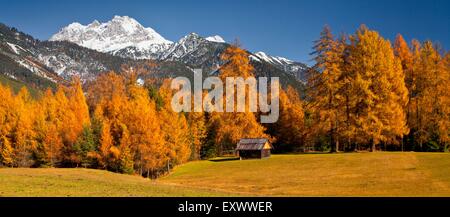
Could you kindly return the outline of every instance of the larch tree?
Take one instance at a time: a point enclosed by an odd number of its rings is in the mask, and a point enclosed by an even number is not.
[[[129,104],[124,113],[124,122],[127,126],[129,133],[131,148],[131,152],[133,153],[134,157],[135,166],[141,174],[145,171],[148,177],[151,171],[158,169],[163,165],[164,159],[161,159],[164,155],[162,148],[164,144],[158,116],[155,103],[151,101],[147,89],[137,84],[135,79],[131,79],[127,87],[127,91],[130,99]]]
[[[339,138],[338,138],[341,122],[343,103],[342,89],[343,83],[342,79],[343,79],[342,73],[343,69],[345,44],[335,39],[331,32],[330,28],[326,25],[320,35],[320,39],[315,42],[313,55],[316,63],[311,71],[314,73],[309,76],[308,89],[308,93],[311,100],[310,106],[314,112],[315,126],[319,128],[317,131],[326,131],[329,139],[329,144],[332,153],[339,151]]]
[[[399,60],[395,58],[393,50],[389,42],[383,39],[377,32],[369,30],[366,26],[362,26],[351,39],[350,52],[348,59],[349,63],[349,68],[353,77],[353,94],[357,97],[354,103],[354,109],[353,116],[356,129],[356,142],[369,144],[372,151],[376,151],[376,146],[382,142],[396,142],[398,137],[401,138],[409,132],[406,123],[405,113],[403,109],[408,101],[407,96],[408,93],[404,81],[404,77]]]
[[[114,96],[121,98],[126,96],[126,90],[125,81],[124,77],[119,75],[112,71],[105,73],[101,74],[93,81],[87,82],[87,90],[86,99],[88,104],[91,111],[95,110],[97,105],[107,104],[111,101]]]
[[[88,105],[95,119],[101,122],[101,129],[98,148],[98,154],[99,164],[104,168],[115,171],[121,171],[121,149],[120,144],[126,128],[124,121],[125,111],[129,110],[128,106],[129,104],[128,98],[126,92],[125,78],[113,72],[109,72],[99,75],[97,79],[87,84],[87,99]]]
[[[248,91],[245,92],[246,98],[246,108],[245,112],[236,112],[237,97],[235,92],[234,102],[235,108],[235,112],[212,112],[208,121],[208,125],[214,133],[215,135],[214,141],[217,146],[217,152],[220,156],[226,151],[233,150],[236,143],[242,138],[267,137],[269,136],[264,133],[265,129],[257,120],[254,113],[248,111]],[[224,63],[221,67],[219,77],[225,83],[227,77],[241,77],[245,79],[249,77],[254,77],[254,69],[250,62],[246,51],[236,46],[229,46],[222,55],[221,58]],[[227,98],[224,93],[224,98]]]
[[[2,99],[2,103],[0,103],[0,163],[5,166],[13,166],[14,160],[13,156],[14,152],[10,139],[10,133],[12,129],[11,123],[9,122],[11,114],[14,108],[14,100],[13,95],[9,87],[4,87],[1,83],[0,86],[0,98]]]
[[[77,123],[77,127],[81,127],[82,128],[85,126],[89,126],[90,124],[90,117],[87,102],[86,104],[86,99],[82,88],[82,84],[80,78],[76,77],[74,77],[71,85],[68,90],[68,93],[69,105],[71,109],[75,114],[76,119]],[[83,131],[79,129],[79,128],[76,129],[78,132]]]
[[[0,105],[0,164],[7,166],[13,166],[14,161],[13,156],[13,148],[10,141],[10,134],[12,127],[11,123],[8,121],[10,120],[9,116],[11,116],[11,112],[13,108],[14,100],[13,95],[11,92],[10,88],[5,87],[0,83],[0,98],[2,99],[2,103]]]
[[[79,164],[78,159],[76,155],[72,153],[72,147],[75,143],[78,137],[79,130],[76,122],[76,118],[74,113],[69,107],[69,99],[67,98],[66,91],[67,87],[60,85],[57,89],[54,95],[54,101],[51,103],[54,103],[54,113],[56,121],[59,122],[57,128],[63,144],[61,150],[61,159],[60,164],[68,166],[73,166]]]
[[[108,120],[104,120],[103,122],[102,120],[102,125],[100,137],[99,143],[100,141],[99,148],[99,158],[98,156],[100,166],[106,169],[110,165],[111,159],[110,161],[111,155],[111,148],[114,147],[113,144],[113,139],[111,135],[110,129],[110,125]]]
[[[7,165],[21,167],[26,167],[31,166],[32,162],[31,154],[34,143],[33,118],[32,120],[33,113],[31,98],[26,88],[22,88],[16,96],[11,92],[10,88],[1,86],[0,89],[0,94],[2,98],[2,104],[0,107],[0,136],[2,139],[3,159],[7,162]]]
[[[70,126],[69,131],[65,131],[64,133],[66,140],[65,148],[66,150],[66,154],[70,162],[74,163],[78,165],[87,157],[87,153],[95,149],[93,141],[88,141],[93,139],[91,134],[92,134],[90,127],[90,119],[88,107],[86,101],[82,87],[81,81],[78,77],[74,77],[70,86],[65,90],[68,102],[66,114],[65,119],[66,123],[63,125]],[[80,156],[77,152],[81,152],[84,156]],[[80,136],[85,136],[85,138],[80,138]],[[79,147],[75,147],[76,144]]]
[[[205,142],[205,141],[207,134],[206,120],[204,112],[191,112],[187,114],[188,125],[189,124],[190,137],[192,149],[191,159],[196,160],[197,160],[201,158],[201,150]]]
[[[6,165],[12,167],[17,166],[17,159],[15,155],[16,152],[15,147],[15,142],[17,126],[20,116],[16,108],[17,106],[17,101],[14,95],[10,89],[6,88],[4,91],[2,103],[3,110],[2,114],[3,123],[1,127],[2,129],[2,133],[1,137],[2,137],[3,148],[2,155]]]
[[[278,150],[283,151],[287,151],[291,152],[300,150],[305,147],[305,138],[306,134],[305,125],[305,120],[303,107],[303,103],[297,91],[290,86],[289,85],[286,91],[282,90],[280,92],[280,115],[279,119],[276,123],[272,124],[268,127],[269,133],[276,138],[275,147]]]
[[[16,122],[12,132],[12,141],[14,145],[14,152],[15,162],[16,166],[21,167],[28,167],[33,164],[31,156],[33,150],[35,146],[33,126],[33,111],[33,102],[31,97],[27,89],[24,86],[19,92],[15,98],[15,107],[14,111],[16,114]]]
[[[38,103],[37,103],[35,111],[35,124],[34,126],[36,134],[36,147],[33,154],[35,161],[35,166],[56,166],[61,162],[62,158],[62,154],[63,143],[61,135],[61,128],[63,125],[63,121],[61,118],[61,110],[58,108],[59,106],[51,89],[48,89]]]
[[[161,129],[163,133],[164,137],[164,144],[167,150],[168,150],[167,154],[170,164],[166,164],[168,167],[180,164],[186,162],[189,158],[192,152],[191,147],[192,147],[191,142],[189,135],[189,129],[187,121],[184,113],[177,113],[172,110],[170,101],[173,95],[173,91],[169,87],[169,80],[166,80],[160,88],[159,91],[160,95],[163,99],[164,105],[159,112],[159,116],[161,117]]]
[[[422,45],[415,53],[414,58],[415,63],[414,68],[416,76],[414,81],[413,104],[413,120],[411,126],[413,129],[413,140],[420,150],[430,149],[434,150],[439,149],[445,149],[448,143],[449,127],[449,110],[448,106],[449,98],[449,77],[448,66],[445,58],[442,58],[438,51],[434,47],[430,41],[426,41]],[[428,145],[424,148],[425,143]]]
[[[441,79],[438,90],[439,91],[438,96],[439,94],[438,104],[442,108],[438,114],[442,117],[438,122],[439,130],[439,136],[440,142],[442,147],[445,152],[450,152],[450,85],[448,85],[450,82],[450,54],[448,51],[441,61]]]
[[[134,172],[134,157],[131,149],[131,145],[130,134],[125,124],[121,125],[121,129],[122,127],[120,142],[118,147],[119,153],[119,157],[118,161],[116,161],[117,164],[115,165],[117,170],[122,173],[129,174],[135,173]]]
[[[2,136],[0,139],[0,163],[3,165],[11,167],[14,165],[14,150],[12,146],[11,147],[11,143],[9,140],[6,136]]]
[[[402,67],[403,73],[405,77],[405,85],[408,90],[408,101],[407,105],[405,109],[406,113],[406,118],[408,127],[411,127],[412,107],[412,99],[414,91],[414,87],[415,77],[413,67],[413,54],[410,48],[407,43],[404,39],[401,34],[398,34],[395,40],[394,45],[394,53],[396,57],[400,60]],[[404,140],[402,140],[402,152],[404,149]]]

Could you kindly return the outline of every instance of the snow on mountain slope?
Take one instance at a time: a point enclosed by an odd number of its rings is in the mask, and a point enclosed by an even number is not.
[[[202,68],[205,70],[211,70],[217,68],[221,62],[220,58],[220,54],[225,50],[228,45],[224,43],[215,42],[207,40],[195,33],[190,33],[184,37],[174,44],[172,46],[160,59],[165,61],[169,60],[174,61],[179,61],[184,63],[191,67],[196,68]]]
[[[204,38],[208,41],[220,43],[226,43],[224,39],[220,36],[218,35],[214,35],[216,36],[211,36]]]
[[[298,79],[304,81],[305,81],[305,73],[307,68],[308,68],[305,64],[293,61],[283,57],[275,56],[270,56],[263,52],[257,52],[252,55],[251,54],[249,58],[253,59],[252,60],[260,62],[263,61],[267,62],[284,71],[294,76]]]
[[[195,33],[190,33],[182,38],[169,49],[166,51],[162,59],[168,59],[173,60],[181,58],[185,55],[191,52],[195,51],[200,43],[205,42],[205,39]]]
[[[222,36],[216,35],[204,38],[194,33],[185,36],[176,43],[167,40],[151,28],[146,28],[134,19],[127,16],[115,16],[112,20],[102,23],[96,20],[90,24],[85,25],[75,22],[63,28],[57,33],[52,36],[48,41],[67,41],[72,42],[81,46],[102,52],[126,58],[139,59],[166,59],[175,60],[195,51],[199,44],[206,42],[217,43],[226,43]]]
[[[133,53],[138,53],[131,57],[138,59],[152,58],[151,54],[158,53],[162,53],[169,48],[173,42],[167,40],[151,28],[146,28],[144,27],[134,19],[127,16],[114,16],[113,19],[105,23],[101,23],[96,20],[86,26],[76,22],[69,25],[63,28],[49,39],[51,41],[67,41],[75,43],[81,46],[96,50],[102,52],[110,53],[119,55],[128,50]]]
[[[31,79],[31,80],[38,77],[43,78],[47,81],[56,82],[59,80],[57,75],[43,64],[36,58],[32,57],[32,52],[14,43],[7,41],[3,38],[0,38],[0,64],[2,67],[3,71],[0,71],[0,74],[4,74],[14,79],[23,81]]]
[[[221,64],[220,57],[221,53],[228,45],[222,37],[218,35],[203,37],[195,33],[190,33],[179,40],[175,43],[166,39],[152,29],[144,27],[134,19],[127,16],[114,16],[113,20],[103,23],[95,21],[85,26],[76,22],[65,27],[50,38],[50,41],[69,41],[81,46],[105,53],[111,54],[118,57],[136,59],[150,59],[166,61],[179,61],[194,67],[216,68]],[[250,55],[251,60],[259,62],[265,62],[301,80],[304,78],[304,73],[307,68],[306,65],[281,57],[267,55],[263,52],[258,52]],[[51,56],[43,60],[57,72],[61,74],[62,70],[66,73],[67,69],[63,67],[72,62],[68,60],[66,56],[61,56],[57,58]],[[48,64],[54,62],[59,64]],[[101,68],[103,66],[95,65]]]
[[[20,55],[21,50],[22,51],[25,51],[26,53],[26,50],[19,46],[11,43],[7,42],[7,44],[15,54]]]

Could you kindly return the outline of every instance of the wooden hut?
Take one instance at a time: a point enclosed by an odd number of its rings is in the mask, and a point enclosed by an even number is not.
[[[266,138],[242,138],[238,143],[236,148],[236,152],[238,156],[244,159],[253,158],[260,158],[258,159],[266,158],[270,157],[271,153],[271,149],[273,149],[273,147]]]

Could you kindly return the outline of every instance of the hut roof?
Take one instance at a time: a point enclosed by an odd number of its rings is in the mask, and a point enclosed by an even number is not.
[[[245,139],[240,139],[240,141],[238,142],[236,150],[261,150],[266,148],[267,150],[267,146],[264,145],[267,143],[268,143],[268,139],[264,138],[243,138]],[[271,149],[273,148],[271,144],[269,144],[269,149]]]

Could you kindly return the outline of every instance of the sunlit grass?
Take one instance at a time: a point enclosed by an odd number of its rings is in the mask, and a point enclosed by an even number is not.
[[[4,168],[0,170],[0,196],[126,196],[190,196],[227,196],[228,194],[215,191],[188,187],[176,186],[169,184],[158,183],[154,181],[137,176],[125,175],[99,170],[83,169],[57,169],[51,168],[41,169],[19,168]]]
[[[380,152],[376,153],[313,154],[285,155],[274,155],[270,158],[261,160],[207,161],[194,161],[178,167],[169,175],[154,181],[137,176],[125,175],[100,170],[80,169],[54,169],[4,168],[0,170],[0,196],[450,196],[450,154],[444,153],[402,153]]]
[[[178,168],[170,176],[162,178],[162,182],[176,183],[183,186],[198,186],[256,195],[287,196],[450,196],[450,154],[444,153],[399,153],[382,152],[378,153],[319,154],[287,155],[275,155],[268,159],[254,160],[214,162],[206,161],[192,162]]]

